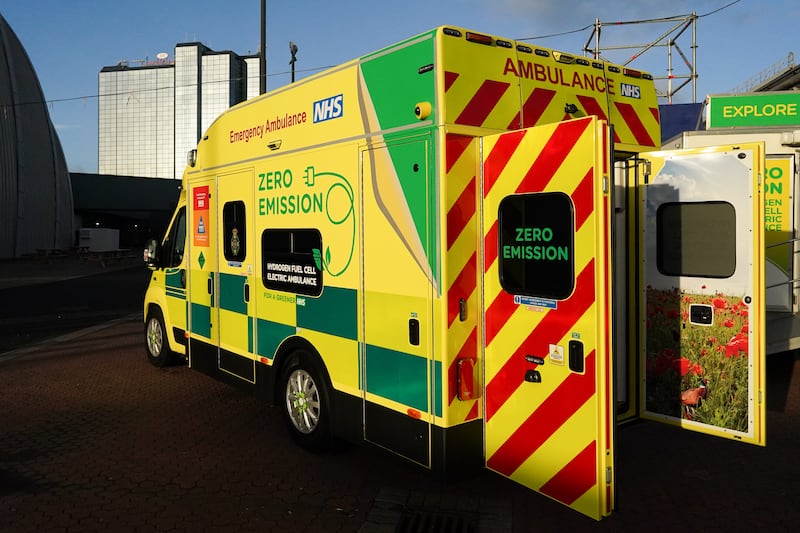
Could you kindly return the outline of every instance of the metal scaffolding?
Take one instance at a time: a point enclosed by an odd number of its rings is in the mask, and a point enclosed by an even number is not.
[[[613,50],[636,50],[626,62],[622,63],[624,67],[651,50],[660,47],[667,47],[667,74],[662,76],[654,75],[654,80],[666,80],[666,91],[657,87],[658,96],[666,98],[668,103],[672,103],[673,96],[691,82],[692,90],[692,101],[697,102],[697,75],[696,64],[697,40],[696,27],[698,16],[693,12],[688,15],[633,21],[602,22],[596,19],[592,32],[583,49],[585,54],[590,54],[597,59],[604,59],[602,53]],[[673,24],[670,28],[651,42],[644,44],[601,46],[600,40],[602,28],[608,26],[632,25],[634,24]],[[691,61],[684,53],[677,41],[689,27],[691,31]],[[673,56],[675,52],[679,55],[688,71],[677,72],[673,63]]]

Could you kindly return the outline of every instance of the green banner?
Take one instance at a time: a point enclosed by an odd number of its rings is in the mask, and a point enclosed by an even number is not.
[[[765,217],[765,242],[767,246],[766,259],[771,262],[788,276],[792,271],[793,245],[789,242],[792,238],[794,225],[793,216],[794,206],[793,202],[792,179],[794,175],[794,159],[792,155],[772,156],[767,158],[764,193]],[[788,243],[783,245],[777,243]]]
[[[718,128],[768,126],[779,126],[800,125],[800,93],[760,93],[755,94],[728,96],[709,96],[708,122],[707,129]]]

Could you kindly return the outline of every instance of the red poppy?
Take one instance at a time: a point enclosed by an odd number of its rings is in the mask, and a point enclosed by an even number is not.
[[[714,298],[712,302],[716,310],[717,309],[726,309],[728,306],[728,301],[723,298],[717,297],[719,298]]]
[[[688,358],[682,357],[672,361],[673,366],[680,374],[682,376],[686,375],[690,369],[691,363]]]
[[[734,321],[731,319],[726,319],[722,324],[724,327],[731,328],[734,326]]]
[[[739,357],[741,352],[744,352],[746,357],[748,353],[748,338],[746,334],[738,333],[731,338],[729,342],[725,346],[725,353],[726,357]]]

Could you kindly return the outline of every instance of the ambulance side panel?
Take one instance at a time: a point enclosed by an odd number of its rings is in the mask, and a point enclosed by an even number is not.
[[[218,217],[214,220],[215,250],[193,250],[194,308],[205,310],[218,331],[218,347],[211,344],[214,328],[193,332],[192,364],[195,368],[279,402],[282,392],[274,388],[283,360],[296,350],[304,350],[318,357],[334,399],[335,431],[348,439],[372,441],[427,467],[443,468],[444,447],[457,452],[453,439],[445,438],[443,426],[451,423],[444,402],[448,372],[439,346],[446,342],[446,331],[442,329],[443,305],[440,213],[436,158],[435,112],[424,121],[415,115],[415,102],[434,102],[435,71],[418,72],[419,66],[432,63],[435,31],[333,70],[324,79],[311,80],[222,115],[199,144],[197,170],[189,171],[190,190],[208,186]],[[238,205],[247,227],[226,225],[226,208]],[[208,269],[199,264],[201,253],[205,261],[214,260],[211,294],[201,284]],[[480,454],[480,424],[469,432],[474,464]],[[387,75],[405,70],[410,73],[398,87],[383,83]],[[234,236],[243,255],[240,259],[231,255]],[[252,148],[266,143],[269,150],[255,156]]]
[[[358,175],[358,149],[355,141],[308,150],[270,159],[255,167],[255,222],[256,274],[252,294],[255,310],[253,329],[253,356],[256,361],[256,385],[280,405],[283,391],[272,389],[284,359],[298,349],[308,352],[321,360],[333,397],[333,413],[342,417],[334,422],[334,431],[349,438],[362,439],[359,378],[360,360],[359,338],[361,315],[359,296],[361,263],[359,244],[361,237],[358,209],[361,184]]]

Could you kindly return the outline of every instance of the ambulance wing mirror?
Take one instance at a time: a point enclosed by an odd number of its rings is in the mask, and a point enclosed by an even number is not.
[[[155,239],[150,239],[145,243],[145,247],[143,251],[143,259],[147,267],[151,269],[155,269],[159,268],[161,249],[159,242]]]

